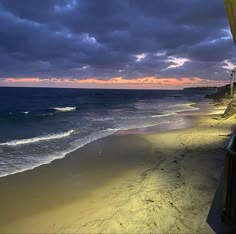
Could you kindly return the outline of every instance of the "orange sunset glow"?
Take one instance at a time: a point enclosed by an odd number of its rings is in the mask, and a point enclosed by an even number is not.
[[[72,78],[74,79],[64,78],[43,78],[33,77],[31,78],[5,78],[0,81],[0,85],[4,86],[41,87],[64,87],[68,88],[72,87],[77,88],[113,88],[120,89],[118,88],[131,89],[180,89],[185,87],[198,86],[218,86],[223,85],[227,82],[221,81],[217,81],[195,77],[190,78],[184,77],[179,79],[175,78],[168,78],[146,77],[133,79],[129,79],[121,77],[114,77],[108,80],[103,80],[95,78],[80,79]]]

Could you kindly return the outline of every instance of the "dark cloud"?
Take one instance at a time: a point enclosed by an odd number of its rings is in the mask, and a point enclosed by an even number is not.
[[[192,1],[186,0],[131,0],[127,1],[113,0],[49,0],[45,1],[39,0],[0,0],[0,77],[30,77],[34,76],[45,77],[72,77],[76,78],[97,77],[103,79],[108,79],[115,76],[123,76],[131,79],[137,77],[149,76],[172,77],[186,77],[199,76],[210,79],[218,79],[226,73],[222,67],[224,59],[231,61],[234,57],[234,46],[228,30],[228,24],[222,0],[209,0],[205,1],[199,0]],[[176,63],[170,61],[170,57],[183,58],[190,60],[178,67],[166,69],[169,65]],[[144,54],[144,58],[137,61],[138,54]]]

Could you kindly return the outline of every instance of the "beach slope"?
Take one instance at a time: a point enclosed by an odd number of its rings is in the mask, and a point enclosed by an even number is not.
[[[207,216],[222,172],[225,153],[223,149],[225,143],[231,130],[232,120],[224,120],[219,118],[224,108],[219,109],[197,117],[193,127],[160,133],[122,134],[113,135],[93,142],[61,159],[26,172],[0,178],[0,233],[57,233],[61,232],[70,233],[119,233],[123,232],[136,233],[181,233],[200,232],[208,233],[213,231],[206,222]]]

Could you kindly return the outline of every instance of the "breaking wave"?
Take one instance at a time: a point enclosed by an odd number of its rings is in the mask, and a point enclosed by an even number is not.
[[[56,139],[67,137],[71,135],[74,131],[75,130],[69,130],[69,131],[62,133],[55,134],[51,134],[44,136],[31,138],[27,139],[13,140],[8,142],[0,143],[0,146],[14,146],[28,144],[35,143],[40,141],[44,141]]]
[[[52,107],[54,108],[50,108],[56,111],[66,112],[71,111],[77,110],[76,109],[76,107]]]

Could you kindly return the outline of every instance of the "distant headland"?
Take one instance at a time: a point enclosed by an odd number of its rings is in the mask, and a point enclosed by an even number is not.
[[[216,87],[188,87],[186,88],[182,89],[184,90],[217,90],[220,88]]]

